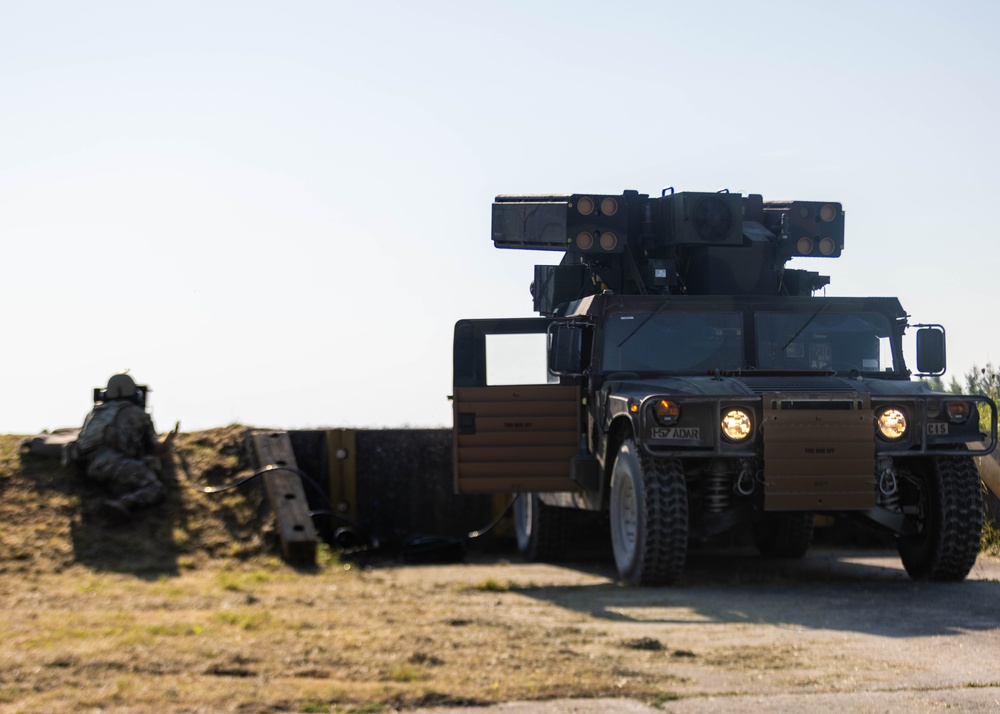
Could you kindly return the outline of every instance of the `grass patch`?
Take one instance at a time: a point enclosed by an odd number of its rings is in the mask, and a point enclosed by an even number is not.
[[[323,702],[308,702],[299,705],[297,711],[304,714],[327,714],[332,711],[330,704]]]
[[[199,635],[202,631],[201,625],[195,624],[167,624],[163,625],[151,625],[146,627],[146,631],[150,634],[156,637],[170,636],[170,637]]]
[[[221,572],[217,577],[217,583],[225,590],[235,592],[245,592],[257,589],[262,585],[268,583],[271,579],[271,575],[266,572],[257,570],[247,572],[225,571]]]
[[[231,611],[223,611],[215,613],[212,617],[212,621],[229,626],[234,626],[246,631],[255,631],[263,629],[272,622],[272,617],[269,611],[265,610],[241,611],[233,610]]]
[[[981,544],[981,552],[991,555],[1000,555],[1000,528],[997,523],[990,519],[984,520]]]
[[[651,637],[642,637],[640,638],[627,640],[622,643],[623,647],[634,650],[656,651],[660,651],[664,649],[663,644],[658,640]]]
[[[467,588],[467,590],[485,592],[507,592],[511,590],[511,583],[503,583],[496,579],[491,577],[490,577],[474,585]]]
[[[424,678],[421,672],[416,668],[408,664],[404,664],[393,668],[387,673],[387,677],[390,681],[397,682],[412,682],[420,680]]]
[[[671,692],[661,692],[652,697],[649,702],[650,706],[657,708],[660,708],[664,705],[682,699],[681,695]]]
[[[326,543],[318,543],[316,553],[316,565],[321,568],[326,568],[335,567],[341,565],[340,555],[335,551]]]

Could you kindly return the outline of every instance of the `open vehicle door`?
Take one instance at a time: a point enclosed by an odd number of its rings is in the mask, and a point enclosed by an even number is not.
[[[580,451],[581,427],[581,386],[552,382],[547,367],[547,330],[553,321],[548,318],[516,318],[491,320],[463,320],[456,324],[454,344],[454,419],[455,493],[555,492],[579,490],[570,477],[571,461]]]

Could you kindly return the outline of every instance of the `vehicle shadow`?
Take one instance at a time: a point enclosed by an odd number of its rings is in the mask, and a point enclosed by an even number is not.
[[[994,558],[975,566],[968,580],[958,583],[914,582],[907,577],[892,550],[814,550],[801,560],[762,559],[751,549],[722,549],[690,552],[684,574],[678,583],[670,587],[646,588],[626,587],[616,582],[613,566],[606,561],[585,561],[566,566],[609,578],[603,583],[576,586],[514,587],[512,591],[599,619],[652,624],[697,625],[733,623],[760,624],[862,633],[892,637],[926,637],[1000,629],[1000,610],[995,605],[1000,599],[1000,565]]]

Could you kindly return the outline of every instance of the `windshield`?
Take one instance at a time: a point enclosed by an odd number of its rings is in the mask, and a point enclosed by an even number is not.
[[[860,372],[895,372],[891,344],[891,331],[888,319],[880,313],[841,313],[827,311],[828,303],[814,313],[786,313],[764,312],[755,314],[757,343],[757,368],[763,370],[833,370],[841,373]]]
[[[604,372],[625,371],[644,372],[651,371],[703,373],[714,370],[739,370],[743,364],[742,314],[736,312],[658,311],[614,314],[609,320],[606,328],[602,368]]]

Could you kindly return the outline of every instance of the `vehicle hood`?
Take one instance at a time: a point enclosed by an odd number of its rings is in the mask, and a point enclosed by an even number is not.
[[[640,398],[653,394],[665,394],[708,396],[744,396],[751,397],[773,392],[788,393],[865,393],[875,396],[905,396],[928,395],[934,393],[925,383],[917,381],[856,378],[824,375],[702,376],[618,377],[612,374],[603,387],[610,393]]]

